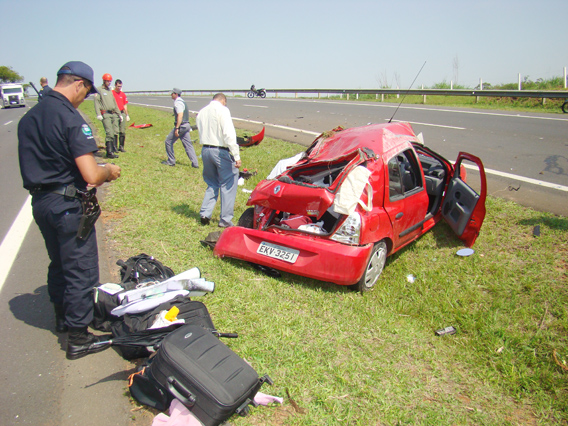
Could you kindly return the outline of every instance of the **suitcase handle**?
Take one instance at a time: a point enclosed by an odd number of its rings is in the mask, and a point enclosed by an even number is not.
[[[167,386],[170,393],[187,407],[191,407],[195,404],[196,400],[195,396],[184,386],[175,379],[175,378],[171,376],[167,378]]]

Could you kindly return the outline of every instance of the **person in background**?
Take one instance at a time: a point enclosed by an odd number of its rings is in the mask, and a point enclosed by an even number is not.
[[[200,137],[200,141],[202,145],[203,177],[207,186],[200,212],[201,225],[208,225],[219,195],[221,193],[221,212],[218,227],[226,228],[233,225],[232,220],[234,213],[234,207],[237,191],[237,185],[241,163],[238,146],[236,140],[236,133],[227,104],[226,96],[222,93],[217,93],[209,104],[199,111],[196,119]]]
[[[94,78],[92,68],[83,62],[71,61],[62,66],[57,73],[57,83],[53,89],[21,118],[18,125],[18,148],[20,168],[24,188],[29,190],[32,200],[33,216],[42,234],[50,260],[47,277],[48,294],[54,306],[57,332],[68,332],[66,355],[68,359],[76,359],[91,353],[98,352],[109,347],[98,343],[103,339],[90,333],[88,327],[92,320],[94,311],[93,288],[99,285],[99,269],[97,239],[93,220],[92,227],[85,227],[82,219],[90,212],[83,210],[84,194],[96,203],[93,187],[115,180],[120,176],[121,167],[111,164],[97,164],[94,155],[98,148],[91,129],[77,109],[87,96],[97,92],[93,84]]]
[[[98,120],[102,121],[106,136],[105,139],[105,143],[107,154],[107,158],[117,158],[118,149],[116,145],[116,140],[115,135],[118,136],[119,130],[119,124],[122,119],[118,106],[110,88],[112,77],[109,73],[105,73],[102,78],[104,83],[97,89],[99,93],[95,95],[94,104],[95,111]]]
[[[198,168],[199,166],[197,157],[190,137],[191,127],[189,123],[189,112],[184,100],[181,97],[182,91],[175,87],[170,93],[171,97],[174,101],[173,116],[174,114],[174,129],[166,136],[165,145],[166,153],[168,158],[166,161],[162,161],[162,164],[170,166],[175,166],[176,162],[173,145],[180,138],[184,148],[193,168]]]
[[[113,94],[122,118],[119,124],[119,131],[118,135],[119,145],[118,150],[125,153],[125,144],[126,122],[130,122],[130,118],[128,114],[128,106],[127,108],[128,100],[126,94],[122,90],[123,83],[119,78],[115,82],[115,86],[113,90]],[[115,146],[116,144],[116,136],[115,134]]]
[[[38,102],[42,101],[43,99],[52,89],[48,84],[48,79],[45,77],[41,77],[40,80],[40,84],[42,88],[39,93],[38,96]]]

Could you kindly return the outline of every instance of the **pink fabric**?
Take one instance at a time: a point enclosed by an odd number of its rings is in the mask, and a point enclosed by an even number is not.
[[[158,414],[153,421],[152,426],[204,426],[178,399],[174,399],[171,404],[169,409],[170,415],[169,417],[163,413]]]
[[[253,400],[257,403],[261,405],[267,405],[271,403],[277,403],[282,404],[283,402],[283,398],[273,396],[258,392]]]

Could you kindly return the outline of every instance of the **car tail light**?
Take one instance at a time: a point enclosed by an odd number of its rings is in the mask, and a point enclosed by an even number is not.
[[[360,239],[361,223],[361,218],[359,213],[355,212],[348,216],[340,227],[330,239],[345,244],[359,244]]]

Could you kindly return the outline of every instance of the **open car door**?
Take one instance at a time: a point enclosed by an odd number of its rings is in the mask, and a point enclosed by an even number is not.
[[[486,177],[483,165],[479,158],[467,153],[460,152],[456,161],[453,174],[448,185],[442,204],[442,216],[462,241],[469,247],[473,245],[479,233],[486,213],[485,204],[487,189]],[[468,168],[474,171],[478,169],[479,175],[472,174],[470,178],[471,183],[466,183],[466,169]],[[480,189],[473,189],[475,187]]]

